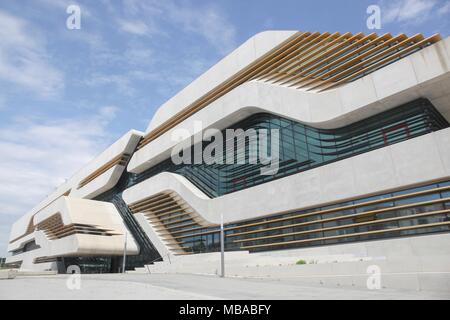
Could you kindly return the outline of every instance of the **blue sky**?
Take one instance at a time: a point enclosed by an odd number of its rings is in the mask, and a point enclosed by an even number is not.
[[[0,0],[0,224],[0,256],[4,255],[11,224],[102,150],[130,129],[145,130],[154,112],[159,106],[229,52],[254,34],[267,29],[288,29],[306,31],[372,32],[366,28],[367,6],[374,4],[380,5],[383,21],[380,33],[422,33],[430,35],[438,32],[448,37],[450,29],[450,0],[316,0],[312,1],[290,0],[229,0],[217,1],[195,0],[99,0],[95,1],[37,0]],[[81,7],[81,30],[66,29],[67,6],[75,3]]]

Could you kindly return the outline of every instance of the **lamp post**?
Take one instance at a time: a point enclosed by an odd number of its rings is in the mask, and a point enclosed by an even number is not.
[[[223,213],[221,213],[221,217],[220,234],[221,252],[221,270],[220,277],[225,277],[225,264],[224,245],[224,226],[223,217]]]
[[[126,230],[125,232],[124,247],[123,258],[122,269],[122,273],[125,273],[126,260],[127,244],[127,236],[128,232]]]

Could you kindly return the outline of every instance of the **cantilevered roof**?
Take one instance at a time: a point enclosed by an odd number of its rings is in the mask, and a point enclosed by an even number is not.
[[[253,80],[262,81],[304,90],[319,92],[337,87],[358,79],[402,58],[434,43],[442,39],[438,33],[428,38],[420,34],[409,37],[403,33],[393,36],[388,33],[381,35],[374,33],[366,35],[362,33],[353,34],[349,32],[343,33],[296,32],[278,45],[231,76],[225,79],[194,101],[180,108],[179,111],[155,127],[151,127],[140,143],[139,148],[144,146],[207,105],[244,83]],[[239,54],[240,48],[231,54]],[[224,62],[220,61],[216,66]]]

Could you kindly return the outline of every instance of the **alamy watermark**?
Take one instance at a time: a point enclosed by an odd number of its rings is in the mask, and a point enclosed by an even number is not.
[[[280,134],[279,129],[246,129],[227,129],[224,131],[212,128],[203,130],[203,126],[201,121],[194,121],[193,132],[187,129],[179,128],[174,130],[171,137],[172,141],[178,144],[172,148],[171,155],[172,162],[176,165],[186,164],[200,165],[198,164],[215,165],[231,164],[243,165],[247,164],[254,165],[261,165],[260,171],[261,175],[275,175],[279,171],[280,151]],[[205,142],[208,143],[205,147]]]
[[[377,265],[371,265],[367,267],[366,273],[370,275],[369,276],[366,282],[367,288],[370,290],[380,290],[381,288],[381,268]]]
[[[81,288],[81,270],[79,266],[75,265],[70,265],[67,269],[66,273],[69,274],[68,278],[66,281],[66,285],[69,290],[80,290]]]
[[[66,13],[70,15],[68,17],[66,20],[66,25],[67,29],[72,30],[80,30],[81,28],[81,8],[77,5],[69,5],[66,10]]]
[[[369,15],[366,21],[367,28],[370,30],[375,30],[373,29],[379,30],[382,28],[381,19],[381,10],[380,6],[376,5],[371,5],[367,7],[366,13]]]

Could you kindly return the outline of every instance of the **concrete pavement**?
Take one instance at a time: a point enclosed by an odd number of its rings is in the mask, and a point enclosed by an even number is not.
[[[390,300],[401,299],[450,299],[449,293],[442,292],[409,291],[388,289],[376,290],[336,287],[326,287],[306,285],[298,279],[262,279],[228,278],[223,279],[213,276],[172,274],[110,274],[106,275],[81,275],[80,289],[77,289],[76,278],[70,278],[66,275],[35,277],[21,277],[11,280],[1,280],[0,285],[0,299],[101,299],[126,299],[165,300],[180,299],[184,300],[235,299],[251,300],[260,299],[288,299],[311,300],[338,299],[371,299],[375,300],[386,299]]]

